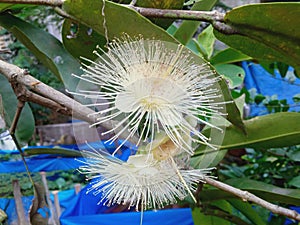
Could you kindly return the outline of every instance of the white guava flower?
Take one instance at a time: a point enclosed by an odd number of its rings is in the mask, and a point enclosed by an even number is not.
[[[101,195],[100,203],[108,206],[116,204],[128,204],[128,207],[136,206],[136,210],[144,210],[150,208],[157,209],[169,204],[174,204],[178,200],[182,200],[189,195],[195,200],[192,191],[194,191],[198,183],[202,181],[206,175],[210,173],[211,169],[186,169],[179,167],[171,156],[162,160],[155,159],[155,153],[151,153],[143,155],[131,155],[126,163],[112,156],[104,154],[94,149],[90,151],[82,151],[86,159],[84,166],[80,167],[80,172],[89,176],[89,178],[94,180],[87,192],[91,192],[95,195]]]
[[[101,98],[105,102],[90,104],[90,106],[106,105],[108,107],[95,112],[98,121],[93,126],[109,121],[117,121],[112,129],[102,134],[112,134],[108,142],[112,142],[125,135],[123,144],[134,135],[138,137],[135,145],[138,146],[143,142],[151,144],[158,132],[164,131],[175,144],[192,155],[194,151],[182,136],[191,136],[193,142],[209,145],[209,138],[201,133],[198,123],[214,127],[207,119],[216,115],[220,115],[224,105],[218,85],[219,78],[207,63],[193,57],[183,46],[156,40],[146,40],[142,38],[132,39],[126,37],[121,40],[116,40],[108,44],[108,52],[95,52],[99,58],[95,61],[83,59],[91,65],[83,65],[84,74],[78,78],[99,86],[99,91],[79,90],[79,94],[92,99]]]

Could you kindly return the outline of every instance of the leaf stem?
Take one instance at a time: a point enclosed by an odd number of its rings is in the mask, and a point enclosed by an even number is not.
[[[17,124],[19,120],[22,110],[25,104],[25,102],[19,100],[17,105],[17,109],[12,123],[10,129],[10,134],[20,154],[25,167],[26,171],[28,175],[29,179],[33,186],[34,188],[34,182],[33,180],[29,169],[27,163],[26,163],[24,154],[17,139],[15,135],[15,131],[17,127]]]

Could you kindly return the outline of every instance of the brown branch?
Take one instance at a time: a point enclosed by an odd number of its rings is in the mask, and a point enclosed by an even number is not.
[[[128,7],[136,11],[140,14],[146,17],[161,18],[178,19],[189,20],[193,20],[207,22],[211,23],[215,29],[222,33],[227,34],[238,34],[239,32],[234,28],[224,23],[224,20],[225,14],[217,11],[203,11],[183,10],[161,9],[151,8],[135,7],[137,6],[128,5]]]
[[[34,95],[34,99],[38,101],[40,100],[42,101],[46,98],[57,104],[62,108],[65,108],[73,112],[73,115],[75,118],[83,120],[89,123],[94,123],[96,118],[87,115],[94,113],[94,111],[60,92],[29,75],[27,71],[20,68],[16,66],[0,60],[0,71],[10,82],[17,83],[40,95],[45,98],[39,98]],[[24,98],[31,101],[31,96],[25,94]],[[22,96],[22,93],[17,93],[17,97]],[[50,107],[55,107],[55,105],[51,105]],[[45,103],[42,105],[46,105],[46,101]]]
[[[267,209],[276,214],[282,215],[290,218],[293,219],[300,221],[300,214],[293,210],[288,209],[271,203],[264,200],[247,191],[244,191],[231,186],[216,180],[206,177],[205,182],[213,186],[230,193],[238,197],[240,197],[243,201],[247,201],[252,202],[261,206]]]
[[[136,11],[142,15],[147,17],[160,18],[178,19],[191,20],[198,20],[211,23],[215,21],[219,21],[223,23],[225,14],[221,13],[217,11],[203,11],[183,10],[166,9],[148,8],[140,7],[129,5],[128,7]]]
[[[63,0],[1,0],[1,3],[5,3],[18,4],[30,4],[39,5],[56,6],[61,6],[63,4]]]
[[[65,107],[50,99],[44,97],[32,92],[27,89],[22,85],[18,84],[18,82],[16,81],[10,81],[11,83],[18,100],[24,102],[30,102],[35,103],[48,108],[54,111],[65,115],[72,116],[72,110],[69,109]]]
[[[24,100],[37,103],[49,108],[53,108],[57,107],[56,110],[63,113],[68,115],[71,111],[73,117],[87,122],[92,124],[97,120],[96,116],[88,116],[95,113],[94,111],[62,93],[49,86],[45,84],[33,77],[29,75],[27,71],[1,60],[0,61],[0,72],[12,83],[14,83],[14,86],[24,86],[22,87],[15,88],[16,94],[18,98]],[[109,121],[101,124],[105,129],[111,130],[115,125],[114,121]],[[137,143],[138,138],[134,136],[129,139],[132,143]],[[119,138],[127,138],[121,136]]]

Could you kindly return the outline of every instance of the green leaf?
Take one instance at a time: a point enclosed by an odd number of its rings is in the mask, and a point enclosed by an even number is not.
[[[106,23],[109,39],[112,39],[116,37],[121,37],[125,32],[131,37],[142,35],[145,38],[155,38],[159,40],[172,42],[174,43],[178,43],[176,39],[175,39],[165,31],[152,23],[147,19],[139,14],[135,11],[127,7],[108,1],[105,3]],[[105,32],[103,26],[103,17],[100,10],[93,10],[96,9],[102,9],[103,1],[79,1],[65,0],[63,6],[63,8],[67,13],[76,18],[87,26],[90,27],[103,36]],[[243,130],[243,123],[241,119],[239,111],[234,103],[228,103],[226,108],[228,113],[227,117],[229,121],[238,127]],[[219,84],[226,102],[232,102],[232,97],[224,80],[220,80]],[[202,58],[194,56],[195,62],[200,63],[205,62]],[[120,20],[120,15],[127,19]]]
[[[216,54],[209,60],[211,64],[215,65],[220,64],[233,63],[252,59],[251,57],[244,54],[232,48],[227,48],[227,49],[220,51]]]
[[[152,22],[135,11],[125,6],[108,1],[105,1],[105,13],[106,25],[108,33],[109,40],[120,37],[125,33],[132,37],[136,37],[142,34],[144,38],[154,38],[165,41],[176,42],[176,40],[170,35],[161,28],[153,24]],[[102,0],[95,1],[91,1],[77,0],[79,1],[66,0],[63,4],[63,9],[69,14],[88,27],[90,27],[101,35],[105,35],[105,30],[103,24],[103,17],[101,11],[103,4]],[[120,19],[121,14],[124,19]]]
[[[192,214],[194,222],[195,225],[230,225],[230,222],[225,220],[225,219],[220,218],[215,216],[207,215],[201,212],[200,209],[201,208],[194,208],[192,212]]]
[[[243,201],[240,199],[229,199],[228,202],[241,213],[255,225],[266,225],[266,222],[262,220],[261,216],[253,209],[251,204],[247,202]]]
[[[189,42],[198,28],[201,23],[200,21],[183,21],[183,22],[177,30],[174,35],[175,38],[181,43],[185,45]],[[191,10],[201,10],[206,11],[204,10],[209,10],[214,6],[217,1],[218,0],[204,0],[194,4]]]
[[[227,13],[225,17],[225,23],[237,30],[237,34],[227,34],[221,33],[215,30],[215,36],[220,40],[232,47],[250,56],[259,60],[274,62],[282,62],[293,66],[296,70],[296,71],[300,69],[300,31],[299,27],[300,3],[281,3],[259,4],[247,5],[240,7],[238,7]]]
[[[75,58],[79,59],[80,57],[84,57],[88,58],[92,60],[94,60],[98,57],[94,54],[91,54],[95,49],[98,44],[103,49],[106,43],[106,40],[104,36],[99,34],[91,28],[88,27],[80,23],[77,23],[69,19],[66,19],[63,24],[62,31],[62,37],[64,46]]]
[[[204,55],[206,59],[209,59],[213,53],[215,40],[216,40],[213,33],[213,27],[210,25],[200,33],[198,37],[198,41],[200,45],[203,49],[205,54]]]
[[[215,66],[216,71],[223,76],[229,86],[230,89],[233,89],[242,85],[244,80],[245,74],[245,72],[242,67],[236,65],[230,64],[219,64]]]
[[[2,99],[3,109],[1,109],[1,111],[3,110],[4,114],[4,118],[6,125],[8,128],[11,126],[17,107],[18,100],[10,84],[7,80],[3,75],[0,75],[0,86],[1,84],[0,92],[0,96]],[[28,104],[25,104],[24,108],[22,110],[21,115],[18,122],[16,130],[16,136],[19,141],[27,143],[31,138],[34,132],[35,127],[35,123],[33,115],[31,110]],[[2,107],[1,105],[0,108]]]
[[[299,103],[300,101],[300,93],[298,94],[297,94],[293,96],[293,100],[295,103]]]
[[[67,89],[71,90],[77,86],[78,79],[70,75],[73,73],[77,74],[81,74],[80,65],[64,48],[62,44],[58,40],[48,33],[40,29],[35,27],[28,23],[12,15],[4,13],[0,15],[0,25],[4,27],[12,33],[47,67],[57,76],[62,80]]]
[[[300,162],[300,149],[294,149],[290,151],[288,151],[287,156],[292,160],[296,162]]]
[[[11,12],[16,13],[14,12],[18,12],[25,7],[35,7],[35,5],[21,4],[14,4],[4,3],[0,3],[0,12],[2,12],[8,10]]]
[[[226,128],[225,135],[222,145],[221,144],[220,149],[233,149],[249,147],[256,148],[271,148],[291,146],[295,145],[300,144],[300,113],[290,112],[282,112],[278,113],[256,117],[252,119],[244,121],[246,132],[247,130],[247,135],[240,132],[241,131],[232,125]],[[195,155],[199,154],[204,149],[204,145],[203,147],[196,150]],[[208,134],[211,132],[209,130],[203,132],[204,134]]]
[[[300,175],[295,177],[290,181],[289,180],[288,184],[297,188],[300,188]]]
[[[277,65],[277,69],[278,69],[281,76],[281,77],[285,77],[289,67],[290,66],[284,63],[278,62]]]
[[[231,122],[238,130],[244,134],[246,133],[246,131],[244,123],[242,120],[241,114],[239,110],[233,100],[230,102],[227,105],[226,103],[226,107],[227,117],[226,115],[227,120]],[[227,85],[223,80],[219,82],[219,84],[223,93],[224,99],[227,103],[229,101],[226,99],[232,99],[231,93],[230,93]]]
[[[254,100],[256,104],[259,104],[265,99],[267,98],[263,95],[261,94],[257,94],[259,95],[256,95]]]
[[[60,190],[61,189],[66,185],[66,180],[64,178],[60,177],[55,181],[55,182]]]
[[[48,148],[28,148],[25,150],[24,151],[25,155],[28,156],[44,154],[48,154],[61,155],[67,157],[81,157],[82,155],[79,150],[74,150],[57,146],[58,147]]]

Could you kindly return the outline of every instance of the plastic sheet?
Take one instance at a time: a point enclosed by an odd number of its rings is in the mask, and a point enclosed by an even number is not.
[[[293,83],[287,77],[283,78],[280,75],[278,71],[273,75],[269,74],[261,65],[250,62],[243,62],[242,66],[246,73],[245,80],[245,87],[249,90],[255,87],[257,94],[261,94],[265,96],[270,96],[277,95],[278,100],[286,99],[288,104],[290,104],[290,108],[289,111],[293,111],[300,112],[300,105],[295,104],[293,100],[293,96],[300,93],[300,79],[296,79]],[[262,105],[251,104],[251,109],[250,116],[252,117],[267,114],[268,112],[267,108]],[[293,68],[289,68],[289,73],[293,73]]]

